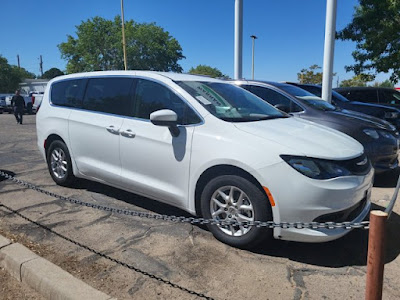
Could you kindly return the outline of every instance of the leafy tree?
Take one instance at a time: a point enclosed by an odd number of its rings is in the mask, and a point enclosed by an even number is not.
[[[28,78],[35,78],[34,74],[29,72],[23,68],[19,68],[16,66],[8,64],[8,60],[0,55],[0,92],[5,93],[12,93],[18,88],[19,84],[23,79]]]
[[[388,79],[382,82],[374,82],[373,86],[376,87],[383,87],[394,88],[394,83],[392,82]]]
[[[361,74],[353,76],[353,78],[341,81],[340,86],[341,87],[362,87],[367,86],[367,83],[373,80],[373,77],[369,75],[365,74]]]
[[[195,68],[191,68],[188,73],[191,74],[196,74],[209,76],[215,78],[223,78],[227,79],[229,78],[228,76],[223,74],[219,69],[211,67],[212,66],[203,65],[199,65]]]
[[[43,79],[52,79],[58,76],[61,76],[65,74],[60,70],[57,68],[52,68],[43,73],[44,74],[40,77]]]
[[[344,40],[350,40],[357,43],[356,49],[352,54],[356,62],[354,65],[346,66],[346,71],[354,71],[355,75],[366,71],[370,71],[375,74],[379,72],[387,73],[391,72],[390,80],[395,83],[400,79],[400,41],[399,37],[400,27],[400,1],[394,0],[359,0],[360,4],[356,9],[351,23],[346,26],[343,30],[337,33],[337,38]]]
[[[321,69],[321,67],[315,64],[306,69],[302,69],[299,74],[297,72],[298,80],[301,84],[322,84],[322,78],[323,74],[322,72],[318,72],[316,71]]]
[[[76,38],[70,35],[67,36],[67,41],[58,45],[62,58],[67,60],[67,73],[71,73],[87,71],[124,69],[122,41],[121,18],[117,15],[113,21],[102,18],[97,16],[84,22],[77,26]],[[137,23],[131,20],[125,22],[125,27],[127,58],[127,69],[170,71],[181,72],[182,68],[178,63],[179,60],[185,58],[182,54],[182,49],[178,41],[160,27],[153,23]]]

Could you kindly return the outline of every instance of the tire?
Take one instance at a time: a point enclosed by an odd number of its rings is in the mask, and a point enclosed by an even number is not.
[[[223,175],[210,180],[203,189],[201,196],[201,212],[203,217],[207,219],[232,220],[245,221],[245,216],[248,220],[259,221],[272,221],[272,211],[266,194],[252,182],[242,177],[234,175]],[[272,230],[265,228],[258,228],[254,226],[246,227],[223,225],[215,225],[207,224],[208,228],[216,238],[222,242],[235,247],[247,249],[252,248],[263,241],[272,237]],[[232,195],[232,201],[225,199],[223,195],[227,196]],[[240,205],[239,198],[243,199]],[[241,205],[242,209],[238,209]],[[216,201],[211,200],[216,199]]]
[[[58,140],[54,140],[51,144],[48,149],[47,154],[47,161],[48,169],[52,178],[58,185],[65,186],[72,186],[76,179],[73,174],[71,158],[67,147],[64,142]]]

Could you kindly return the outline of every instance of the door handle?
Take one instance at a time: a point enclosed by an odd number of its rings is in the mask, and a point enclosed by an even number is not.
[[[127,130],[120,132],[121,135],[125,137],[132,138],[136,137],[135,136],[135,134],[131,129],[127,129]]]
[[[119,134],[119,131],[112,125],[107,127],[106,126],[106,130],[111,133],[114,134]]]

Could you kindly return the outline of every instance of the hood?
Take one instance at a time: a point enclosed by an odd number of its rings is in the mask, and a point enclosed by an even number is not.
[[[285,119],[277,119],[254,122],[234,123],[234,126],[240,130],[286,147],[288,153],[282,153],[280,154],[298,155],[317,158],[336,160],[350,159],[358,156],[363,153],[363,146],[358,142],[352,138],[338,131],[304,120],[292,117]]]
[[[386,121],[375,117],[358,112],[342,109],[344,110],[328,112],[331,114],[335,114],[333,115],[337,116],[342,119],[342,117],[346,119],[346,120],[350,122],[353,120],[357,123],[357,126],[378,129],[386,130],[392,132],[396,131],[396,129],[393,125]]]

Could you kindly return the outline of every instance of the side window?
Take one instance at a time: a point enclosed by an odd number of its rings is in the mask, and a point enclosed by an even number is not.
[[[389,104],[400,104],[400,93],[394,90],[380,90],[379,93],[379,101],[380,103]]]
[[[165,109],[169,109],[175,112],[178,117],[178,124],[184,125],[195,124],[199,123],[201,120],[191,107],[176,95],[176,94],[166,87],[158,83],[149,80],[139,79],[137,82],[135,96],[135,103],[134,116],[143,119],[150,119],[150,114],[158,110]]]
[[[131,90],[133,82],[133,78],[121,78],[115,77],[113,78],[93,78],[89,80],[83,103],[83,108],[89,110],[121,115],[128,115],[131,110]]]
[[[243,87],[264,100],[270,104],[274,106],[280,104],[285,106],[288,107],[290,112],[299,112],[304,110],[301,107],[291,100],[283,95],[273,90],[266,88],[254,86],[243,86]]]
[[[54,83],[51,88],[51,100],[52,104],[60,106],[77,107],[81,106],[86,80],[84,79],[75,79],[73,80],[67,80]]]
[[[344,96],[347,98],[352,100],[353,101],[357,101],[371,103],[376,103],[378,102],[377,95],[377,91],[375,90],[356,90],[352,91],[349,91],[348,94],[348,98],[345,94]]]

